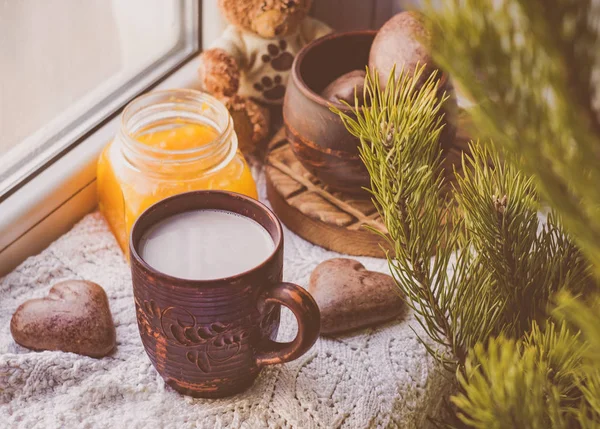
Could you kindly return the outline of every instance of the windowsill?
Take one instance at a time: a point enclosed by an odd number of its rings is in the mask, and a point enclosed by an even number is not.
[[[96,130],[83,141],[24,185],[23,187],[3,201],[0,213],[0,276],[6,274],[27,257],[38,253],[58,237],[70,229],[74,223],[96,207],[96,166],[97,158],[108,141],[112,139],[118,130],[119,114]],[[197,88],[196,70],[198,66],[197,57],[187,62],[153,89],[186,88]]]

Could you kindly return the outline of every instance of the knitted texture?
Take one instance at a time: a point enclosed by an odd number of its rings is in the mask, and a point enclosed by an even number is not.
[[[39,255],[29,258],[14,271],[0,280],[0,427],[19,428],[280,428],[346,428],[397,427],[409,429],[427,427],[427,417],[437,415],[450,383],[419,342],[411,327],[423,338],[424,333],[408,310],[397,321],[340,336],[319,339],[313,348],[298,360],[282,365],[266,367],[250,390],[234,397],[216,400],[194,399],[180,395],[168,387],[153,368],[143,349],[137,328],[129,267],[101,215],[94,213],[87,216],[72,229]],[[9,321],[16,308],[27,299],[43,297],[55,282],[69,279],[89,280],[100,284],[107,291],[117,334],[117,348],[110,356],[100,359],[53,351],[33,352],[17,345],[10,336]],[[319,262],[340,255],[311,244],[285,229],[284,280],[307,286],[310,273]],[[295,336],[296,322],[291,312],[284,308],[278,340],[287,342]],[[369,270],[388,272],[386,260],[357,257]],[[262,200],[266,202],[263,174],[258,174]]]

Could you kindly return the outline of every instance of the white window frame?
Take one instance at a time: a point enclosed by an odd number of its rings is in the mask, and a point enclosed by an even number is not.
[[[101,114],[91,118],[84,118],[65,136],[69,142],[65,149],[0,198],[0,276],[9,272],[27,257],[38,253],[54,240],[69,230],[72,225],[97,206],[96,187],[96,165],[98,157],[105,145],[117,134],[120,110],[132,99],[147,90],[197,86],[197,56],[202,45],[202,8],[200,0],[180,0],[190,5],[194,13],[186,18],[192,21],[186,23],[186,28],[192,28],[199,37],[183,46],[171,55],[163,58],[144,70],[135,80],[128,83],[117,96],[104,106]]]

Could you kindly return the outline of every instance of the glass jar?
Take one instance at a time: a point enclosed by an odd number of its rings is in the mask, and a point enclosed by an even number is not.
[[[231,116],[223,104],[208,94],[193,90],[179,89],[151,92],[134,100],[122,111],[120,129],[115,139],[105,148],[98,161],[97,177],[99,206],[120,246],[127,255],[130,229],[137,218],[146,208],[167,197],[188,191],[210,189],[234,191],[257,199],[256,186],[247,163],[237,148],[238,143]]]

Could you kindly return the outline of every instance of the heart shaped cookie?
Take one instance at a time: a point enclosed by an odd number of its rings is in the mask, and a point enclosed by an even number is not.
[[[404,310],[405,305],[393,278],[385,274],[366,270],[360,262],[351,259],[335,258],[323,262],[316,267],[310,277],[309,291],[317,302],[321,312],[321,334],[333,334],[365,327],[393,319],[400,315]]]
[[[45,298],[29,300],[20,305],[12,317],[10,327],[12,336],[17,343],[27,348],[35,350],[57,350],[76,353],[93,357],[101,357],[106,355],[114,348],[116,340],[116,334],[110,310],[107,296],[103,288],[94,283],[86,281],[64,281],[53,286]]]

